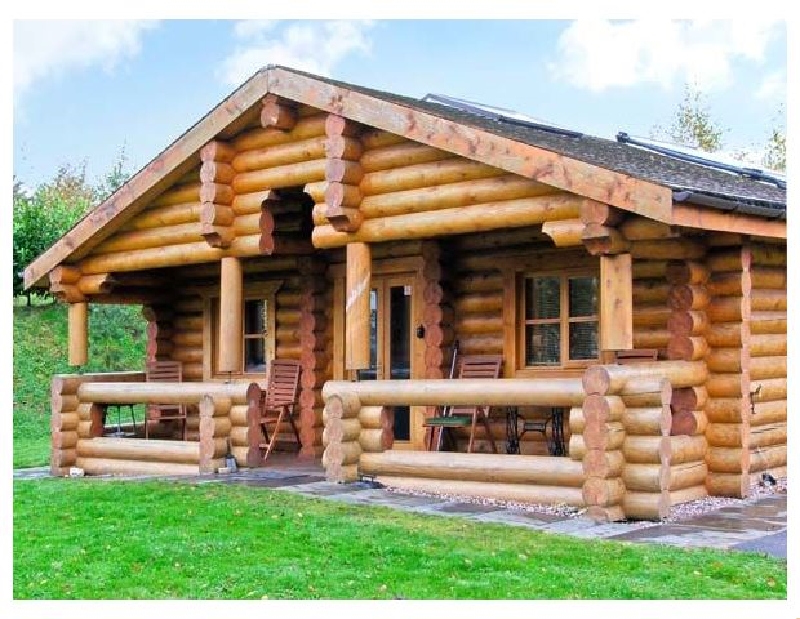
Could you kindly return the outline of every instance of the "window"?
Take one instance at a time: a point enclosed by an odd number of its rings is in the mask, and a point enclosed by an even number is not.
[[[242,310],[242,336],[243,340],[242,351],[242,374],[264,376],[269,362],[275,358],[275,294],[281,282],[264,282],[258,284],[254,283],[246,288]],[[218,357],[220,332],[219,325],[219,298],[211,298],[212,349],[210,356],[212,374],[216,376],[227,376],[227,372],[221,372],[218,368]]]
[[[524,318],[521,347],[523,352],[524,365],[528,367],[563,367],[573,363],[596,359],[598,355],[598,304],[599,298],[598,277],[591,273],[525,276],[524,283],[522,314]]]

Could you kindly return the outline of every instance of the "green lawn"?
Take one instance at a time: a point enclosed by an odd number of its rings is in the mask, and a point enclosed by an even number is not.
[[[13,467],[41,466],[49,463],[50,437],[50,384],[53,374],[78,372],[67,364],[67,334],[66,307],[62,304],[45,303],[31,307],[14,306],[14,326],[13,385],[14,392],[13,435],[14,442]],[[100,372],[143,369],[145,340],[144,333],[145,322],[141,316],[141,308],[134,306],[127,307],[106,305],[92,307],[89,319],[89,364],[80,372]],[[116,416],[112,415],[110,422],[116,422]]]
[[[14,482],[14,598],[184,598],[245,599],[308,598],[542,599],[700,599],[757,599],[786,597],[786,562],[749,553],[697,550],[585,540],[544,534],[501,525],[471,523],[462,519],[415,515],[382,508],[353,507],[261,488],[233,486],[52,479]]]

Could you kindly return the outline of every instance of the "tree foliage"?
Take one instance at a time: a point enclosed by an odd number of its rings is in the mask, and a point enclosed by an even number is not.
[[[686,83],[683,98],[676,110],[670,123],[666,128],[656,125],[651,132],[651,136],[656,139],[660,139],[709,152],[713,152],[722,149],[724,131],[712,116],[704,95],[698,87]]]
[[[107,197],[127,180],[128,174],[125,169],[127,160],[123,151],[109,172],[94,186],[87,181],[85,164],[76,167],[68,165],[61,166],[52,179],[40,184],[30,193],[24,191],[21,182],[15,178],[13,188],[13,277],[14,297],[22,293],[22,270],[50,247],[85,215],[93,206]],[[26,294],[30,305],[30,293]]]
[[[785,115],[785,107],[781,105],[774,120],[774,124],[769,133],[764,151],[763,162],[764,167],[782,172],[786,172],[786,138]]]

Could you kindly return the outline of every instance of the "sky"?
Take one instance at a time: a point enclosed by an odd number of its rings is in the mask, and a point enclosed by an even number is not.
[[[536,19],[490,20],[402,20],[380,19],[322,20],[176,20],[15,21],[13,25],[13,174],[29,188],[54,176],[60,165],[85,163],[90,180],[105,174],[124,150],[128,171],[137,171],[260,67],[274,62],[353,83],[416,97],[433,92],[517,110],[541,120],[611,139],[619,131],[647,137],[655,124],[668,125],[688,81],[700,86],[713,117],[725,128],[725,150],[753,149],[764,143],[786,96],[786,27],[783,21],[750,15],[746,20],[610,20],[594,18],[579,21]]]

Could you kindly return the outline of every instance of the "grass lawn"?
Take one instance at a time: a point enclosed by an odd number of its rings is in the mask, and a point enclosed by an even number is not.
[[[735,599],[786,599],[786,562],[749,553],[697,550],[574,539],[500,525],[471,523],[463,519],[415,515],[383,508],[354,507],[262,488],[235,486],[48,479],[14,482],[14,598],[79,599],[118,598],[308,599],[319,598],[376,599],[396,597],[434,599]]]

